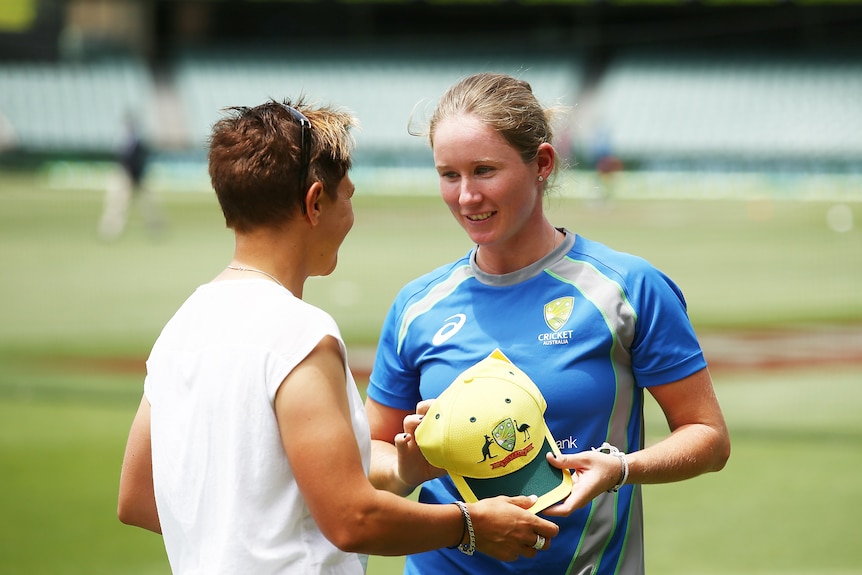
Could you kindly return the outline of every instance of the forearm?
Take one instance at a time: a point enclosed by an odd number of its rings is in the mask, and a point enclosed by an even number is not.
[[[706,473],[722,470],[729,456],[730,447],[725,430],[716,428],[705,424],[689,424],[675,430],[663,440],[642,450],[627,454],[626,458],[629,466],[629,477],[627,483],[652,484],[666,483],[684,480]]]
[[[385,441],[372,439],[372,448],[371,463],[369,473],[369,480],[374,487],[401,496],[408,496],[417,486],[405,483],[398,472],[398,458],[396,449],[394,445]]]
[[[663,440],[643,449],[627,453],[623,457],[587,450],[579,453],[554,457],[548,453],[547,459],[553,466],[575,470],[578,478],[570,496],[561,504],[545,511],[547,515],[565,516],[582,507],[597,496],[620,485],[621,480],[629,484],[654,484],[680,481],[723,468],[730,454],[730,441],[728,431],[713,391],[709,372],[705,369],[683,380],[649,389],[664,411],[671,432]]]
[[[730,454],[730,440],[728,430],[716,397],[709,372],[704,369],[680,381],[648,388],[665,414],[670,434],[659,442],[628,457],[630,472],[629,483],[666,483],[688,479],[707,472],[718,471],[723,468]]]
[[[376,491],[359,487],[360,493],[354,493],[355,497],[336,514],[316,517],[326,537],[338,547],[344,551],[386,556],[412,554],[458,544],[463,532],[463,519],[459,508],[454,505],[426,505],[383,491]]]
[[[356,498],[342,508],[334,521],[325,523],[324,534],[341,550],[378,555],[398,555],[413,554],[440,548],[474,543],[476,550],[502,561],[512,561],[521,556],[534,557],[537,550],[534,546],[539,534],[548,540],[559,533],[558,526],[528,511],[536,499],[525,497],[497,497],[466,505],[466,514],[458,505],[442,504],[423,504],[382,491],[373,492],[371,496],[362,487]],[[468,525],[467,516],[471,518]]]

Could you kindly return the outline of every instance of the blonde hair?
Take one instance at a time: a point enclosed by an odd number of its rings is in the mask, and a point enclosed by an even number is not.
[[[460,115],[472,115],[499,133],[509,145],[517,151],[525,163],[533,161],[537,156],[539,145],[545,143],[553,145],[553,135],[552,120],[557,110],[553,108],[544,108],[536,98],[528,82],[506,74],[486,72],[472,75],[464,78],[449,88],[442,96],[429,121],[428,134],[430,144],[433,150],[435,130],[443,119]],[[555,162],[555,171],[559,167]]]

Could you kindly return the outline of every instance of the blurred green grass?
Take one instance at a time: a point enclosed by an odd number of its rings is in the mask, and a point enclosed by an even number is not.
[[[733,435],[733,454],[726,470],[679,484],[644,486],[648,572],[672,575],[711,574],[772,574],[845,575],[862,572],[856,513],[862,506],[862,493],[856,480],[862,469],[862,424],[858,416],[862,401],[859,366],[824,370],[820,368],[762,373],[716,373],[717,390]],[[0,393],[0,457],[5,485],[0,494],[0,572],[20,574],[165,574],[169,572],[159,536],[119,524],[115,517],[116,493],[124,441],[138,398],[140,374],[95,374],[91,372],[44,367],[26,391]],[[370,575],[398,574],[404,559],[372,557],[369,566]],[[659,409],[651,402],[647,408],[648,436],[654,441],[664,430]],[[67,392],[52,393],[57,386]]]
[[[135,211],[127,233],[113,245],[100,242],[95,234],[103,196],[97,187],[55,188],[43,174],[0,173],[0,426],[0,462],[5,488],[0,493],[0,573],[168,573],[159,537],[118,523],[114,512],[123,444],[141,392],[143,361],[163,324],[196,286],[217,274],[232,254],[232,238],[210,193],[159,193],[170,226],[165,237],[152,241]],[[734,437],[734,453],[725,471],[680,484],[645,487],[649,573],[687,574],[772,573],[862,573],[862,551],[856,543],[855,512],[862,504],[856,478],[862,470],[861,367],[847,366],[778,372],[715,373],[716,385]],[[837,234],[825,224],[832,202],[768,200],[621,200],[601,206],[585,198],[554,196],[546,204],[553,223],[649,259],[681,284],[697,330],[753,330],[803,324],[862,323],[862,229]],[[305,299],[328,310],[339,323],[350,349],[373,347],[384,314],[402,283],[463,253],[471,247],[433,191],[409,197],[360,188],[355,198],[356,224],[340,252],[339,268],[329,277],[309,280]],[[401,559],[372,558],[370,574],[396,573]],[[862,222],[860,203],[850,203],[856,222]],[[662,421],[652,405],[649,421]]]
[[[135,211],[126,235],[113,244],[100,243],[95,234],[102,198],[100,190],[51,189],[44,177],[0,175],[0,253],[5,279],[0,286],[4,320],[0,326],[0,349],[35,350],[128,354],[145,352],[163,324],[192,289],[218,273],[232,255],[232,235],[225,229],[219,209],[211,193],[172,193],[159,195],[170,225],[165,238],[152,242]],[[602,207],[584,199],[555,196],[546,201],[552,222],[619,249],[642,255],[671,275],[685,292],[692,319],[699,329],[759,328],[792,323],[862,322],[862,301],[857,287],[862,284],[862,223],[847,233],[835,233],[825,223],[831,202],[767,200],[621,200]],[[339,266],[330,277],[310,279],[305,298],[333,313],[350,344],[373,345],[386,310],[399,287],[417,275],[464,253],[471,245],[434,193],[409,197],[364,193],[360,187],[355,198],[356,225],[340,251]],[[862,222],[862,204],[851,204],[857,222]]]

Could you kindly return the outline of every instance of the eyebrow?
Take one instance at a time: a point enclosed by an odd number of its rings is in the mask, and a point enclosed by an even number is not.
[[[483,157],[469,160],[466,162],[472,165],[481,164],[500,164],[505,163],[505,160],[497,159],[490,157]],[[435,164],[435,168],[450,168],[449,164]]]

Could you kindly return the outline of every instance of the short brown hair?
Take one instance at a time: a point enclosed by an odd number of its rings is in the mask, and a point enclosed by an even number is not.
[[[300,185],[307,187],[310,181],[320,181],[328,195],[335,197],[338,184],[352,167],[351,153],[355,144],[349,130],[359,124],[351,113],[330,107],[309,107],[300,99],[293,105],[286,99],[283,104],[273,100],[255,107],[236,106],[224,109],[228,115],[215,123],[209,141],[209,174],[228,227],[240,232],[278,224],[301,209]],[[306,181],[300,184],[301,164],[301,126],[285,106],[289,106],[305,115],[311,123],[309,164]]]

